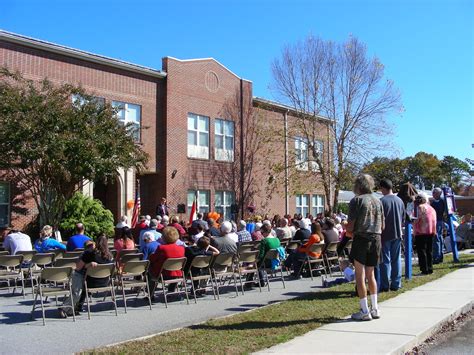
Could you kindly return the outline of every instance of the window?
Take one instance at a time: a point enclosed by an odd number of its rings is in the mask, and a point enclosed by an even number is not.
[[[210,197],[209,199],[210,194],[209,190],[188,190],[187,197],[188,213],[190,213],[194,200],[195,196],[197,196],[197,203],[198,207],[197,211],[202,213],[206,213],[210,211],[209,208],[209,203]]]
[[[296,212],[297,214],[301,214],[304,218],[309,212],[309,195],[304,194],[300,195],[296,195]]]
[[[0,226],[5,227],[9,225],[10,209],[10,184],[5,182],[0,182]]]
[[[231,214],[231,205],[234,204],[235,199],[235,195],[234,192],[230,191],[216,191],[215,194],[215,211],[222,215],[223,220],[231,220],[232,215]]]
[[[295,164],[297,169],[307,171],[309,167],[313,171],[319,171],[319,167],[313,154],[313,146],[307,143],[308,141],[300,137],[295,137]],[[316,153],[319,154],[320,159],[323,160],[323,153],[324,143],[316,139],[313,144],[316,149]]]
[[[124,125],[131,124],[131,133],[135,141],[140,141],[141,114],[141,106],[129,103],[122,102],[116,101],[112,101],[112,106],[118,109],[117,113],[117,117],[120,123]]]
[[[228,161],[232,162],[234,159],[234,122],[220,119],[215,119],[215,159],[221,161]]]
[[[323,195],[312,195],[311,208],[312,214],[315,218],[318,213],[324,213],[324,203],[325,199]]]
[[[295,164],[297,169],[302,170],[308,170],[308,144],[303,138],[297,137],[295,139]]]
[[[191,158],[209,159],[209,117],[188,113],[188,141],[187,156]]]
[[[324,158],[323,155],[324,149],[324,145],[323,141],[317,140],[315,142],[314,140],[314,145],[316,152],[316,154],[318,154],[320,160],[322,163]],[[312,150],[309,154],[310,168],[311,166],[312,171],[319,171],[319,167],[314,156]]]
[[[82,96],[78,94],[73,94],[71,98],[72,102],[75,107],[79,108],[86,104],[86,99]],[[92,96],[91,101],[90,99],[91,102],[96,104],[98,108],[100,107],[104,107],[105,105],[105,100],[104,98]]]

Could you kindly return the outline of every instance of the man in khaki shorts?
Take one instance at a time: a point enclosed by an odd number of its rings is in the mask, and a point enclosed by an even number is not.
[[[372,176],[365,174],[361,174],[356,177],[353,190],[356,196],[350,202],[348,219],[347,232],[353,235],[353,241],[350,258],[354,264],[355,268],[357,291],[359,297],[361,310],[359,312],[352,314],[352,319],[368,321],[368,320],[380,318],[380,313],[377,302],[377,285],[374,273],[374,267],[379,264],[381,252],[381,235],[384,225],[384,217],[382,204],[378,198],[372,194],[375,185]],[[371,301],[371,309],[368,308],[367,293],[365,282],[367,278]]]

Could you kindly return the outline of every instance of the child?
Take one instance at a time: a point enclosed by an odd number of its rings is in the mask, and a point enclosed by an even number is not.
[[[344,274],[344,278],[338,278],[332,281],[328,281],[324,279],[323,280],[323,286],[324,288],[331,287],[331,286],[354,281],[355,277],[355,275],[354,271],[351,266],[349,260],[345,259],[340,259],[339,264],[340,269],[343,273]]]

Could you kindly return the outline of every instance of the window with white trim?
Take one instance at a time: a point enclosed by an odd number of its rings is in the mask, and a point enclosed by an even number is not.
[[[295,140],[295,165],[298,170],[308,170],[308,145],[306,141],[304,139],[300,137],[296,137]]]
[[[231,205],[234,204],[235,198],[235,193],[231,191],[216,191],[215,194],[215,211],[222,215],[223,220],[231,220],[232,215],[231,214]]]
[[[232,162],[234,159],[234,122],[221,119],[215,119],[215,160],[222,161],[227,161]]]
[[[209,159],[209,117],[199,115],[191,113],[188,113],[188,133],[187,156],[191,158]]]
[[[296,195],[296,213],[302,215],[304,219],[309,212],[309,195],[305,194],[299,194],[301,195]]]
[[[311,207],[312,214],[315,218],[318,213],[324,213],[325,197],[322,195],[312,195],[311,206]]]
[[[192,207],[195,197],[197,197],[197,211],[203,213],[207,213],[211,210],[209,208],[210,202],[210,191],[208,190],[188,190],[187,195],[187,197],[188,215],[191,211]]]
[[[116,115],[120,123],[124,125],[131,124],[131,133],[135,141],[140,141],[141,113],[141,106],[139,105],[124,102],[116,101],[112,101],[112,106],[118,110]]]
[[[10,219],[10,184],[7,182],[0,182],[0,225],[1,227],[5,227],[9,225]]]
[[[82,95],[77,94],[73,94],[71,97],[72,102],[75,107],[79,108],[85,105],[87,101]],[[101,97],[92,96],[89,100],[90,102],[94,103],[99,107],[104,107],[105,105],[105,99]]]
[[[316,139],[313,143],[317,154],[320,161],[323,162],[324,158],[323,156],[324,150],[324,145],[323,141],[317,140]],[[313,151],[310,151],[309,154],[309,163],[312,171],[318,171],[320,170],[313,153]],[[310,147],[311,150],[314,148]]]

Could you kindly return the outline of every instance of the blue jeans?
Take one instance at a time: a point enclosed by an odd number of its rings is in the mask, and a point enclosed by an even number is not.
[[[401,264],[401,239],[395,239],[382,242],[382,261],[380,265],[380,285],[379,289],[383,291],[394,290],[401,288],[402,271]]]
[[[433,237],[433,263],[438,263],[443,262],[443,237],[442,233],[444,225],[444,221],[437,221],[436,224],[436,235],[434,239]]]

